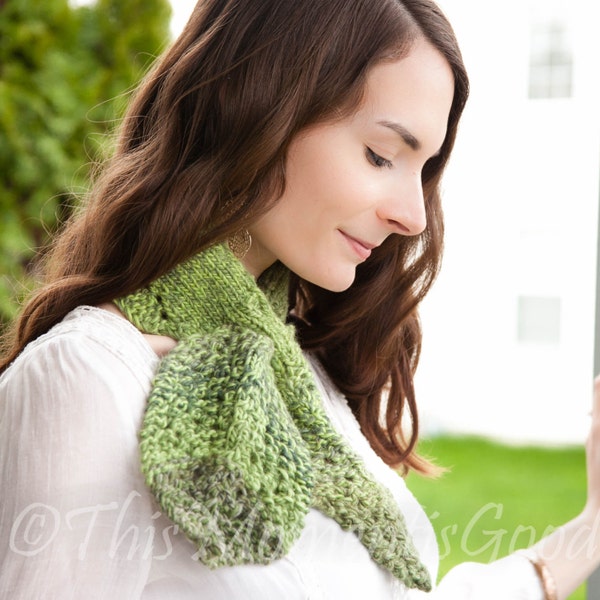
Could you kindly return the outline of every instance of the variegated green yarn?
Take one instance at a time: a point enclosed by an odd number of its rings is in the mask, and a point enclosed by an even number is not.
[[[360,459],[329,422],[309,366],[295,338],[295,327],[286,324],[288,271],[278,263],[259,278],[259,286],[225,245],[215,245],[180,265],[145,288],[116,302],[124,313],[142,332],[172,336],[180,343],[162,360],[149,398],[140,436],[141,464],[147,482],[165,512],[197,546],[199,559],[210,567],[268,563],[285,555],[300,535],[311,506],[336,520],[344,530],[354,531],[375,561],[409,586],[430,590],[430,579],[413,546],[402,515],[390,492],[373,479]]]

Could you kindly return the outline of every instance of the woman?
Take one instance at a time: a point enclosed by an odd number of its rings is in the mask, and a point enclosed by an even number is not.
[[[412,380],[421,341],[416,309],[438,270],[442,243],[442,220],[438,188],[467,95],[467,77],[450,25],[430,0],[200,0],[185,30],[141,85],[122,124],[115,154],[94,186],[87,204],[65,228],[45,260],[46,283],[25,306],[0,369],[0,453],[3,497],[0,526],[9,547],[0,549],[0,596],[12,598],[415,598],[435,586],[437,567],[435,537],[423,511],[391,467],[428,473],[435,468],[415,453],[418,423]],[[598,514],[598,445],[595,433],[589,446],[590,494],[583,514],[537,546],[531,556],[513,555],[490,565],[461,565],[446,577],[432,595],[439,598],[541,598],[565,597],[600,562],[596,552],[572,562],[568,552]],[[400,428],[407,415],[413,424],[410,436]]]

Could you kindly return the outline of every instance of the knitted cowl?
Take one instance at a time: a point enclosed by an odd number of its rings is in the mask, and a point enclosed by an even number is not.
[[[211,568],[251,563],[266,564],[285,555],[300,535],[310,506],[335,519],[344,530],[354,531],[374,560],[409,587],[431,589],[429,574],[420,562],[398,506],[389,491],[374,480],[359,457],[334,428],[326,415],[312,372],[295,337],[295,327],[285,324],[289,271],[278,262],[256,281],[224,244],[207,249],[139,291],[116,301],[119,308],[142,332],[169,336],[180,342],[160,363],[148,401],[140,435],[141,467],[148,485],[164,511],[199,548],[198,559]]]

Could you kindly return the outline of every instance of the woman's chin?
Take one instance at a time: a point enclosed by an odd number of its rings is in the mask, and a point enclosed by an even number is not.
[[[311,282],[331,292],[343,292],[350,288],[354,281],[355,277],[355,271],[352,269],[352,273],[345,276],[341,274],[336,274],[336,276],[330,276],[314,278]]]

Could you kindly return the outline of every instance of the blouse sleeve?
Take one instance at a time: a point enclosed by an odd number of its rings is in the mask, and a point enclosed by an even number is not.
[[[147,392],[143,380],[119,355],[88,336],[72,332],[39,340],[16,360],[0,381],[0,597],[21,600],[33,598],[92,598],[131,599],[139,597],[147,576],[152,554],[152,519],[156,511],[148,495],[138,466],[137,432]]]
[[[513,554],[488,564],[466,562],[456,566],[443,577],[434,593],[427,595],[432,600],[448,600],[452,599],[471,600],[544,600],[544,594],[538,577],[533,566],[526,557],[517,554]]]

